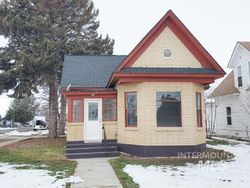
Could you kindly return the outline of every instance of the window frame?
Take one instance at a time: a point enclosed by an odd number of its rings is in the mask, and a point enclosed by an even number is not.
[[[238,67],[237,65],[237,79],[238,87],[242,87],[243,85],[242,71],[242,68],[240,64]],[[239,73],[240,71],[240,75]]]
[[[84,102],[83,98],[81,98],[73,97],[75,98],[71,98],[71,112],[70,123],[83,123],[84,121],[84,113],[83,115],[84,111]],[[81,117],[79,118],[82,120],[78,122],[74,121],[74,100],[82,101],[81,102],[81,111],[80,115]]]
[[[156,101],[155,99],[156,103],[156,126],[159,128],[174,128],[172,127],[177,128],[181,128],[182,126],[182,93],[179,91],[156,91],[156,96],[155,94],[156,98]],[[172,125],[162,126],[164,125],[158,125],[157,114],[157,107],[158,109],[157,105],[157,101],[158,103],[157,98],[157,93],[161,93],[159,92],[164,93],[162,92],[167,93],[180,93],[180,102],[177,103],[179,103],[180,111],[180,116],[179,118],[180,122],[180,126]]]
[[[117,121],[117,114],[118,116],[117,111],[117,107],[118,109],[117,102],[117,97],[112,97],[114,96],[110,97],[103,97],[102,99],[102,121],[104,122]],[[115,99],[116,103],[116,114],[115,119],[109,120],[104,120],[104,102],[103,101],[106,99]]]
[[[135,91],[131,91],[129,92],[125,92],[124,95],[124,101],[125,99],[124,103],[125,115],[125,127],[126,127],[132,128],[130,127],[135,128],[138,126],[138,118],[137,113],[138,115],[137,110],[138,110],[137,99],[137,92]],[[136,125],[130,125],[128,124],[128,120],[127,105],[127,95],[130,94],[133,93],[136,95]]]
[[[229,106],[227,106],[226,109],[226,115],[227,125],[232,125],[232,108]],[[228,113],[228,109],[230,109],[230,113]],[[230,122],[229,124],[228,118],[230,118]]]
[[[196,102],[195,103],[196,106],[195,107],[196,111],[195,109],[196,113],[196,120],[197,126],[198,128],[203,127],[203,122],[202,111],[203,113],[202,108],[202,96],[201,92],[196,92],[195,99]],[[199,104],[200,106],[200,110],[197,109],[197,104],[198,106],[197,101],[197,96],[201,97],[200,98],[200,102],[199,100],[200,104]],[[200,123],[199,125],[199,121],[200,119]]]
[[[249,82],[250,80],[250,60],[248,63],[248,68],[249,78]]]

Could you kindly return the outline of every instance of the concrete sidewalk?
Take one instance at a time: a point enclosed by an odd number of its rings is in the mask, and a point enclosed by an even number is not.
[[[78,165],[77,166],[76,171],[74,175],[79,177],[84,180],[82,183],[75,184],[71,185],[71,188],[122,188],[122,187],[113,169],[109,163],[108,160],[112,158],[91,158],[89,159],[81,159],[77,160]]]

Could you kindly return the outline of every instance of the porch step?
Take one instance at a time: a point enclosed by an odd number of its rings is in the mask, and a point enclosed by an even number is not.
[[[86,143],[79,141],[76,142],[67,142],[66,149],[66,155],[69,159],[84,158],[104,157],[110,157],[119,156],[118,145],[117,147],[117,142],[113,142],[97,143]]]
[[[109,146],[105,147],[101,146],[103,147],[87,147],[83,148],[85,147],[81,148],[83,147],[77,148],[70,148],[66,149],[66,152],[67,154],[70,153],[68,154],[73,153],[82,153],[89,152],[87,153],[94,152],[98,152],[113,151],[118,151],[118,150],[117,146]]]
[[[88,158],[92,158],[105,157],[115,157],[120,155],[121,154],[117,151],[114,151],[110,152],[98,152],[82,153],[74,153],[66,154],[66,156],[70,159]]]

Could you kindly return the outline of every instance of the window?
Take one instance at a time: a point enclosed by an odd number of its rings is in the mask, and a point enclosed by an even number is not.
[[[125,94],[125,116],[126,126],[129,127],[136,127],[137,125],[137,96],[136,92],[128,92],[126,93]]]
[[[157,114],[157,126],[160,127],[181,127],[181,93],[179,92],[157,92],[156,94]]]
[[[88,102],[88,120],[91,121],[97,121],[98,119],[98,102]]]
[[[116,121],[117,113],[117,105],[116,98],[104,98],[103,101],[103,121]]]
[[[226,107],[226,113],[227,121],[227,125],[232,125],[232,121],[231,112],[231,107]]]
[[[164,49],[163,53],[164,57],[169,58],[172,56],[172,52],[171,49]]]
[[[250,60],[248,63],[249,75],[249,81],[250,79]]]
[[[77,99],[73,99],[72,104],[73,109],[72,110],[72,117],[73,115],[72,120],[74,122],[82,122],[82,100],[79,99],[75,100]]]
[[[201,98],[201,93],[198,93],[197,91],[196,96],[196,109],[197,123],[197,127],[202,127],[202,113]]]
[[[238,87],[241,87],[243,85],[242,82],[242,77],[241,66],[238,66],[237,69],[237,77],[238,83]]]

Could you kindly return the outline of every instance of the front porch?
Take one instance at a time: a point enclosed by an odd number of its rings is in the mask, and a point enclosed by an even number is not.
[[[112,140],[108,141],[103,140],[101,143],[86,143],[83,141],[75,141],[67,142],[66,149],[66,155],[69,159],[86,158],[105,157],[114,157],[119,156],[118,146],[116,140]]]
[[[116,90],[112,89],[90,89],[86,90],[77,90],[65,93],[68,99],[68,113],[67,136],[67,141],[72,142],[79,141],[87,143],[100,143],[104,140],[117,140],[117,94]]]

